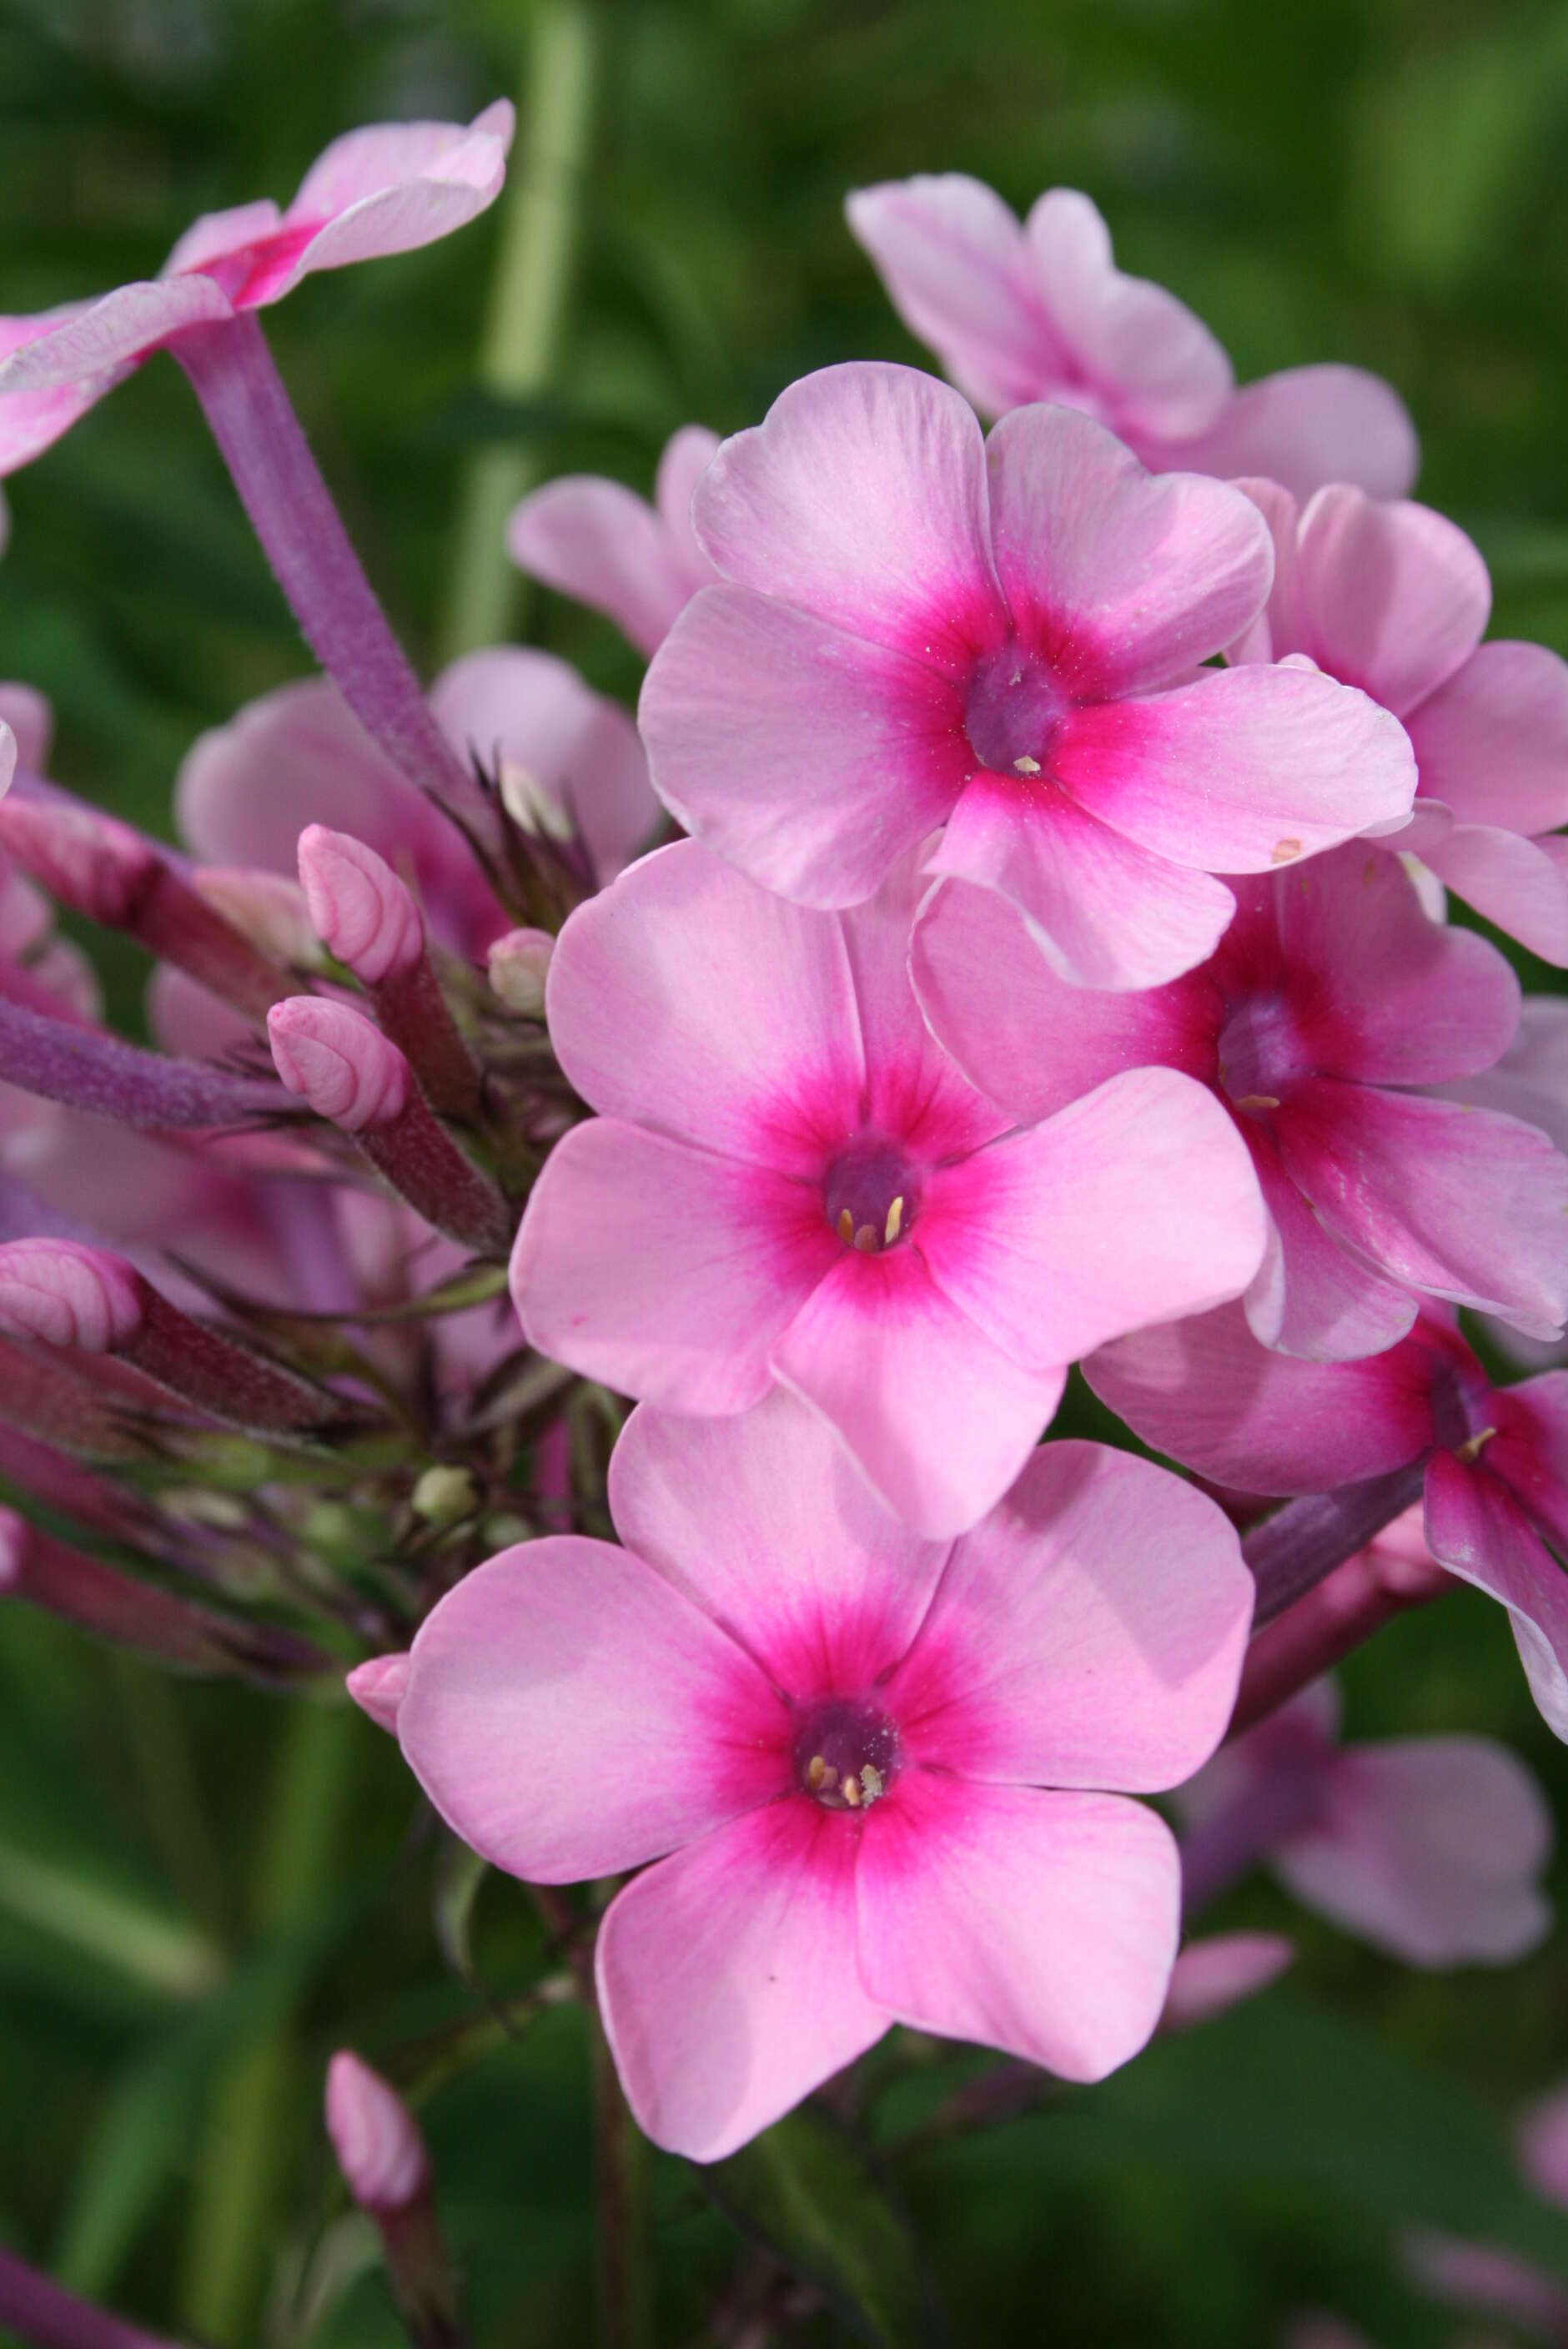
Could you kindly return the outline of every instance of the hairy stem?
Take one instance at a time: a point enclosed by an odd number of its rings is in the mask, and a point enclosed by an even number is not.
[[[1334,1568],[1254,1638],[1248,1651],[1229,1735],[1238,1735],[1274,1711],[1370,1637],[1397,1614],[1429,1602],[1457,1587],[1454,1578],[1429,1560],[1410,1560],[1393,1554],[1362,1548]]]
[[[31,2349],[176,2349],[176,2344],[74,2295],[0,2245],[0,2329],[9,2332]]]
[[[1273,1621],[1364,1547],[1422,1495],[1425,1464],[1421,1459],[1378,1478],[1290,1501],[1246,1535],[1242,1550],[1257,1585],[1253,1633]]]

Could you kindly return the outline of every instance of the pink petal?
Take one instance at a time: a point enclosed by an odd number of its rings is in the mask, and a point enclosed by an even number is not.
[[[1463,1463],[1448,1452],[1435,1454],[1427,1470],[1425,1532],[1431,1556],[1445,1568],[1487,1592],[1507,1609],[1533,1701],[1555,1736],[1568,1742],[1568,1579],[1511,1492],[1484,1468],[1485,1451],[1480,1466]]]
[[[1216,1747],[1233,1712],[1255,1595],[1233,1528],[1214,1502],[1151,1464],[1099,1444],[1059,1441],[1036,1450],[1005,1502],[957,1544],[913,1651],[887,1685],[909,1758],[965,1778],[1146,1792],[1168,1788],[1191,1776]]]
[[[1161,2023],[1162,2031],[1182,2031],[1206,2021],[1269,1987],[1295,1961],[1295,1945],[1284,1936],[1253,1931],[1209,1936],[1186,1945],[1177,1957]]]
[[[1233,1305],[1177,1324],[1138,1332],[1098,1351],[1083,1366],[1092,1391],[1148,1444],[1218,1484],[1262,1494],[1311,1493],[1381,1475],[1418,1457],[1433,1442],[1432,1364],[1425,1347],[1411,1342],[1362,1360],[1332,1363],[1297,1360],[1265,1349],[1253,1337],[1241,1307]]]
[[[819,1181],[827,1157],[856,1125],[866,1079],[850,962],[838,918],[772,896],[688,840],[656,851],[572,916],[552,956],[547,994],[552,1041],[572,1083],[596,1109],[758,1165]],[[922,1032],[911,1002],[904,1029]]]
[[[1267,871],[1328,847],[1371,824],[1408,814],[1417,776],[1408,740],[1398,720],[1361,694],[1305,668],[1251,666],[1204,674],[1187,686],[1152,697],[1078,709],[1064,722],[1052,769],[1064,790],[1101,819],[1155,854],[1203,871]]]
[[[54,731],[54,712],[46,697],[23,682],[0,682],[0,719],[12,729],[19,765],[38,773],[46,765]]]
[[[1154,856],[1083,810],[1045,774],[1026,783],[982,771],[965,788],[929,862],[930,872],[972,885],[961,893],[979,907],[975,917],[1019,936],[1030,960],[1073,988],[1137,991],[1159,985],[1202,962],[1216,947],[1234,910],[1234,898],[1222,882]]]
[[[861,1988],[856,1966],[855,1837],[847,1819],[806,1800],[785,1800],[737,1820],[634,1878],[612,1903],[600,1929],[595,1958],[603,2025],[629,2104],[643,2131],[665,2149],[704,2162],[720,2159],[763,2129],[882,2037],[891,2019]]]
[[[1493,1066],[1511,1041],[1519,1021],[1520,987],[1504,957],[1477,936],[1432,923],[1398,858],[1351,843],[1274,885],[1280,946],[1304,1014],[1304,1040],[1316,1071],[1372,1083],[1408,1085],[1439,1081]]]
[[[930,666],[762,595],[726,586],[705,589],[686,607],[650,666],[638,709],[655,788],[676,819],[711,848],[778,893],[822,907],[853,904],[872,895],[893,864],[916,847],[951,812],[973,767],[957,691]]]
[[[1160,2018],[1177,1948],[1181,1874],[1174,1839],[1154,1814],[1121,1797],[992,1786],[909,1770],[867,1821],[858,1872],[861,1969],[868,1991],[901,2021],[916,2029],[992,2045],[1078,2082],[1099,2079],[1140,2052]]]
[[[1013,412],[994,429],[986,445],[995,564],[1018,634],[1027,642],[1049,645],[1065,690],[1098,699],[1171,684],[1242,632],[1264,605],[1272,574],[1268,531],[1253,502],[1232,486],[1193,474],[1150,475],[1113,433],[1072,408],[1033,407]]]
[[[1263,1264],[1244,1299],[1247,1321],[1260,1342],[1286,1353],[1324,1361],[1343,1361],[1382,1351],[1406,1336],[1416,1319],[1417,1301],[1408,1291],[1378,1277],[1358,1254],[1351,1253],[1326,1229],[1285,1167],[1270,1134],[1252,1136],[1254,1168],[1269,1216],[1270,1231]]]
[[[1116,269],[1107,224],[1088,197],[1074,190],[1054,189],[1040,196],[1026,222],[1048,316],[1116,426],[1174,440],[1202,432],[1215,422],[1232,389],[1233,371],[1222,347],[1198,318],[1167,290]]]
[[[999,640],[1006,624],[988,550],[985,448],[973,412],[957,392],[913,368],[855,361],[821,370],[792,383],[774,403],[762,425],[725,440],[701,481],[693,513],[698,542],[727,579],[803,610],[825,624],[955,676],[967,677],[978,646]]]
[[[1301,517],[1294,586],[1295,645],[1334,677],[1362,688],[1401,718],[1461,668],[1482,637],[1490,613],[1491,585],[1485,564],[1466,533],[1434,510],[1407,501],[1376,502],[1350,486],[1339,484],[1318,491]],[[1436,781],[1422,778],[1432,796],[1447,797]]]
[[[1409,491],[1418,466],[1418,445],[1408,412],[1396,391],[1379,378],[1357,368],[1327,363],[1273,374],[1235,392],[1212,427],[1196,439],[1140,450],[1148,463],[1176,465],[1228,478],[1257,476],[1274,480],[1304,502],[1326,483],[1352,482],[1374,497],[1398,498]]]
[[[1120,1071],[1156,1065],[1172,1066],[1206,1081],[1214,1076],[1214,1038],[1220,1016],[1213,985],[1199,974],[1168,986],[1114,993],[1079,988],[1054,974],[1020,911],[985,890],[954,878],[931,890],[919,910],[911,942],[910,976],[923,1013],[937,1040],[972,1081],[1023,1124],[1048,1116]],[[1118,837],[1096,826],[1107,841]]]
[[[1482,1737],[1427,1737],[1349,1747],[1339,1758],[1328,1784],[1326,1814],[1321,1824],[1275,1848],[1270,1864],[1299,1899],[1407,1963],[1429,1967],[1516,1961],[1550,1931],[1553,1909],[1537,1885],[1554,1837],[1550,1814],[1535,1779],[1508,1750]]]
[[[321,225],[283,279],[264,291],[248,289],[248,299],[275,300],[306,272],[414,250],[457,230],[488,208],[500,191],[514,123],[511,105],[499,100],[467,127],[431,123],[377,126],[348,134],[331,144],[308,172],[285,214],[285,228]]]
[[[1046,395],[1065,368],[1065,355],[1043,309],[1035,259],[1016,215],[991,188],[961,173],[946,173],[890,182],[851,192],[844,206],[851,232],[871,257],[896,312],[913,335],[936,351],[946,373],[983,412],[995,416]]]
[[[772,1384],[769,1353],[824,1275],[843,1267],[843,1247],[825,1224],[819,1194],[767,1169],[725,1161],[616,1120],[598,1119],[575,1127],[557,1144],[530,1197],[511,1259],[511,1290],[526,1335],[542,1352],[616,1390],[679,1411],[724,1415],[758,1402]]]
[[[1444,1090],[1445,1097],[1471,1102],[1540,1127],[1560,1151],[1568,1152],[1568,999],[1555,996],[1525,997],[1514,1042],[1493,1066]]]
[[[490,1863],[539,1882],[573,1882],[634,1867],[775,1796],[790,1782],[790,1718],[752,1661],[683,1596],[634,1554],[575,1537],[548,1537],[511,1548],[469,1574],[441,1599],[418,1632],[396,1726],[405,1756],[444,1820]]]
[[[1517,2125],[1513,2137],[1520,2168],[1536,2192],[1560,2208],[1568,2208],[1568,2092],[1561,2087],[1529,2105]]]
[[[671,437],[662,451],[655,475],[654,505],[665,528],[670,554],[689,594],[717,577],[715,569],[698,544],[694,529],[693,510],[697,487],[721,445],[719,436],[705,427],[694,424],[680,428]]]
[[[1240,1293],[1256,1273],[1265,1241],[1264,1218],[1251,1159],[1229,1115],[1206,1089],[1175,1071],[1145,1068],[1119,1075],[1045,1123],[931,1174],[913,1239],[943,1293],[1014,1360],[1038,1372],[1072,1361],[1125,1330],[1207,1309]]]
[[[1458,896],[1532,952],[1559,968],[1568,967],[1568,842],[1556,835],[1532,841],[1491,824],[1461,824],[1421,852],[1434,872]]]
[[[665,523],[642,498],[614,481],[583,475],[561,477],[528,495],[513,511],[507,526],[507,551],[517,566],[560,592],[607,615],[635,647],[648,655],[656,649],[693,592],[676,561]]]
[[[1541,645],[1495,640],[1480,646],[1447,683],[1412,711],[1407,721],[1421,773],[1422,792],[1449,805],[1460,823],[1495,826],[1529,835],[1550,832],[1568,823],[1568,663]]]
[[[1275,661],[1300,648],[1295,616],[1295,585],[1299,513],[1297,500],[1275,480],[1249,476],[1234,482],[1258,509],[1268,529],[1274,554],[1274,573],[1267,603],[1254,622],[1226,651],[1231,664]]]
[[[613,1454],[608,1485],[617,1536],[734,1634],[779,1685],[796,1697],[872,1689],[906,1651],[918,1630],[948,1557],[948,1544],[922,1542],[873,1498],[827,1423],[793,1397],[779,1392],[739,1417],[715,1422],[676,1417],[642,1406],[633,1413]]]
[[[646,759],[633,722],[617,704],[592,691],[569,664],[531,647],[508,647],[471,653],[444,669],[430,690],[431,707],[454,744],[491,768],[503,760],[519,764],[575,822],[599,880],[608,880],[627,864],[653,832],[659,812],[648,779]]]
[[[1059,1401],[1065,1371],[1031,1372],[1021,1369],[941,1295],[912,1245],[874,1255],[841,1255],[771,1351],[773,1371],[830,1421],[881,1497],[916,1531],[935,1540],[973,1526],[1013,1483]]]
[[[1568,1253],[1563,1245],[1563,1216],[1568,1214],[1568,1164],[1535,1128],[1465,1106],[1319,1079],[1300,1083],[1273,1122],[1284,1164],[1328,1231],[1399,1282],[1460,1304],[1498,1313],[1532,1336],[1556,1336],[1568,1318]],[[1475,1202],[1483,1196],[1488,1214],[1478,1218]]]
[[[177,241],[160,273],[162,280],[202,270],[275,234],[284,226],[284,216],[276,202],[264,199],[201,215]]]
[[[227,297],[207,277],[187,277],[127,285],[85,306],[55,314],[62,322],[51,326],[46,320],[29,322],[46,329],[28,339],[4,341],[10,353],[0,368],[0,419],[10,395],[63,391],[74,394],[91,386],[93,398],[183,327],[230,318],[233,314]]]
[[[504,158],[514,130],[513,109],[506,100],[494,102],[469,125],[418,121],[367,126],[335,139],[311,166],[288,208],[289,222],[325,220],[388,190],[433,173],[468,173],[475,150],[496,145]]]
[[[44,451],[130,371],[129,362],[99,375],[35,391],[7,391],[5,367],[0,365],[0,477],[16,471]],[[34,316],[0,316],[0,363],[46,336],[60,325],[77,319],[93,305],[79,302]]]

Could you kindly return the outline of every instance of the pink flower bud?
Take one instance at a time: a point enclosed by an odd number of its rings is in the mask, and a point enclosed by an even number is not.
[[[323,944],[366,986],[374,988],[417,967],[425,949],[422,918],[407,887],[376,851],[347,834],[314,823],[302,833],[298,846],[299,874],[313,923]]]
[[[323,960],[304,893],[297,882],[286,875],[245,867],[201,866],[191,872],[191,881],[200,896],[263,954],[278,963],[315,967]]]
[[[522,926],[497,938],[488,949],[489,979],[493,992],[508,1009],[524,1017],[538,1018],[543,1016],[546,977],[556,942],[549,932]]]
[[[155,850],[129,827],[92,809],[58,799],[13,796],[0,809],[0,843],[37,883],[71,909],[106,926],[127,926],[136,905],[151,890],[160,861]],[[0,771],[4,771],[5,752],[0,748]]]
[[[325,2095],[325,2122],[344,2178],[356,2205],[377,2217],[401,2211],[427,2192],[429,2181],[428,2163],[422,2139],[405,2105],[389,2085],[351,2051],[335,2054],[328,2066]]]
[[[129,1264],[105,1251],[56,1239],[34,1238],[0,1245],[0,1328],[12,1336],[100,1353],[113,1351],[138,1334],[144,1318],[143,1283]]]
[[[390,1733],[396,1734],[397,1713],[407,1685],[411,1658],[404,1651],[366,1660],[347,1673],[345,1684],[349,1694],[373,1722]]]
[[[272,1009],[267,1024],[274,1063],[284,1086],[318,1114],[352,1134],[395,1121],[407,1105],[411,1088],[408,1064],[403,1054],[362,1014],[348,1006],[322,998],[293,997]]]

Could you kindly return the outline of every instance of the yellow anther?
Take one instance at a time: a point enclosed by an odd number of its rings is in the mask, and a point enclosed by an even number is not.
[[[837,1220],[837,1229],[840,1237],[847,1245],[854,1241],[854,1226],[852,1215],[850,1209],[846,1206],[841,1212]]]
[[[903,1201],[902,1195],[895,1198],[889,1208],[884,1227],[884,1245],[891,1247],[899,1237],[902,1227],[903,1210]]]
[[[1036,775],[1041,771],[1040,763],[1029,755],[1023,755],[1014,760],[1013,764],[1016,772],[1027,776]]]
[[[873,1764],[865,1764],[861,1774],[861,1789],[863,1806],[868,1806],[881,1796],[884,1790],[884,1782],[882,1773]]]
[[[1277,1109],[1281,1104],[1278,1097],[1257,1094],[1251,1094],[1238,1098],[1234,1105],[1237,1109],[1249,1111]]]
[[[828,1766],[823,1756],[820,1754],[811,1759],[807,1771],[807,1783],[810,1789],[814,1793],[821,1790],[828,1773]]]
[[[853,1237],[853,1246],[858,1252],[866,1253],[876,1252],[880,1247],[879,1239],[875,1227],[870,1225],[864,1225],[855,1231]]]
[[[861,1783],[854,1775],[851,1774],[844,1778],[842,1788],[843,1798],[850,1808],[860,1807],[861,1797]]]
[[[1278,864],[1292,861],[1302,854],[1303,843],[1300,839],[1287,837],[1276,842],[1271,853],[1271,863]]]
[[[1488,1426],[1471,1436],[1457,1449],[1456,1457],[1462,1462],[1472,1464],[1487,1444],[1496,1436],[1498,1431],[1495,1426]]]

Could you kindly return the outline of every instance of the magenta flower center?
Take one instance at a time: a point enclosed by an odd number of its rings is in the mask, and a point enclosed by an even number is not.
[[[1050,664],[1013,640],[978,665],[968,692],[965,731],[982,766],[997,773],[1026,779],[1048,769],[1056,736],[1070,704]]]
[[[1279,1107],[1295,1083],[1313,1071],[1313,1061],[1291,1005],[1281,993],[1267,992],[1243,998],[1232,1011],[1220,1034],[1217,1046],[1219,1082],[1236,1110],[1261,1114]]]
[[[824,1208],[827,1220],[845,1244],[864,1254],[879,1253],[896,1245],[907,1235],[919,1207],[920,1186],[916,1171],[907,1154],[895,1143],[878,1133],[858,1135],[830,1164],[823,1182]]]
[[[793,1747],[799,1786],[826,1809],[863,1811],[887,1792],[900,1764],[896,1725],[876,1704],[865,1700],[833,1697],[817,1701],[805,1710]]]

